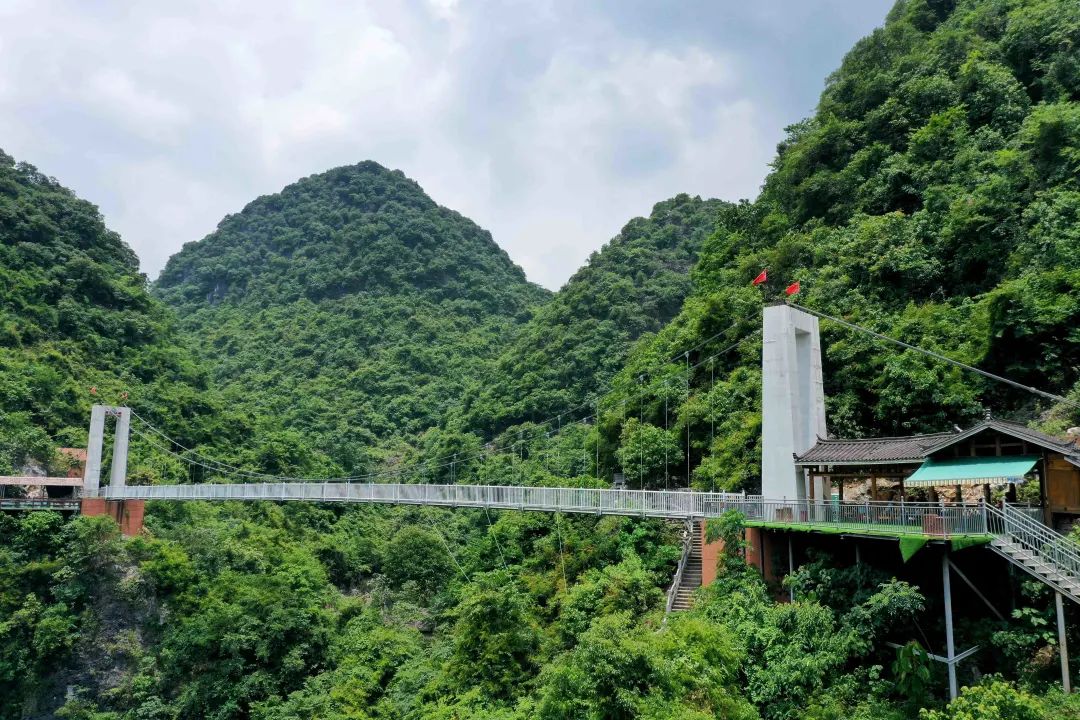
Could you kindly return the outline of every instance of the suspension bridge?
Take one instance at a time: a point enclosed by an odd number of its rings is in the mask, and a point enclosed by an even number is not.
[[[231,465],[187,448],[125,406],[93,406],[79,507],[87,514],[112,513],[128,533],[140,531],[144,501],[259,501],[409,505],[678,519],[692,525],[669,595],[668,610],[687,597],[686,579],[701,583],[702,521],[736,510],[759,535],[753,542],[764,557],[767,531],[825,532],[846,537],[882,537],[943,544],[942,567],[949,640],[947,662],[953,695],[956,691],[955,666],[965,655],[955,653],[952,641],[950,576],[955,570],[947,550],[981,544],[1055,590],[1060,633],[1064,632],[1062,597],[1080,603],[1080,545],[1047,526],[1050,509],[1024,507],[1008,501],[990,503],[990,484],[1005,485],[1012,491],[1041,459],[1040,483],[1052,487],[1060,464],[1080,466],[1080,448],[1032,431],[990,421],[965,432],[876,441],[827,440],[818,319],[822,318],[1066,405],[1077,406],[1074,401],[1016,382],[818,312],[790,305],[765,307],[762,331],[762,495],[684,490],[402,482],[406,469],[342,478],[294,478],[263,473]],[[132,430],[149,447],[228,482],[134,485],[128,483],[127,463]],[[843,501],[843,478],[851,476],[850,466],[862,464],[861,471],[875,489],[877,477],[899,478],[899,500]],[[476,457],[457,457],[443,464],[421,463],[412,473],[443,468],[492,454],[519,451],[524,439],[501,449],[492,441]],[[106,419],[115,419],[108,484],[101,482]],[[688,392],[691,372],[742,344],[748,337],[691,366],[689,349],[683,355]],[[905,498],[904,487],[920,483],[921,472],[931,499],[913,502]],[[976,502],[962,501],[961,485],[983,483],[987,494]],[[956,502],[946,502],[935,495],[934,485],[956,485]],[[987,446],[977,438],[996,433],[993,458],[980,458]],[[36,507],[75,502],[74,498],[36,498]],[[841,497],[827,497],[826,488],[838,479]],[[1064,477],[1080,489],[1080,471]],[[585,424],[599,419],[599,406],[594,415],[574,420]],[[691,453],[686,452],[688,484]],[[559,434],[566,428],[558,415]],[[688,568],[694,557],[700,567]]]

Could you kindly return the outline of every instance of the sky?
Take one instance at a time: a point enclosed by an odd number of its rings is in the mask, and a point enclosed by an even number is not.
[[[32,164],[100,207],[105,220],[137,253],[151,280],[182,245],[206,237],[224,216],[302,177],[341,165],[372,159],[415,179],[436,202],[460,212],[485,228],[535,282],[555,290],[632,217],[648,214],[653,204],[681,192],[730,200],[755,197],[786,126],[812,113],[825,81],[854,42],[881,25],[893,0],[543,0],[490,2],[463,0],[343,1],[303,0],[144,2],[93,0],[0,0],[0,150]]]

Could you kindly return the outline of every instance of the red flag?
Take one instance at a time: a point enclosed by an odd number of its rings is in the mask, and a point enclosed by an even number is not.
[[[763,283],[767,280],[767,274],[766,270],[762,270],[760,274],[752,281],[752,285],[755,286],[759,285]]]
[[[790,285],[785,289],[785,294],[788,296],[792,296],[800,291],[800,282],[796,281]]]

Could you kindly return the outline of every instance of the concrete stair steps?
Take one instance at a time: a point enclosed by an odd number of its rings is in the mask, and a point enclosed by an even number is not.
[[[700,523],[694,523],[689,540],[689,550],[679,584],[675,589],[672,605],[672,611],[688,610],[691,606],[693,593],[702,586],[703,578],[702,547],[702,527]]]

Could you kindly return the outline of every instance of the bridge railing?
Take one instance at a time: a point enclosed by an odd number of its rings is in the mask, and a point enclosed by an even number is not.
[[[290,483],[104,487],[101,492],[107,499],[206,500],[294,500],[328,502],[360,502],[490,508],[680,518],[716,518],[728,510],[738,510],[752,523],[809,526],[819,525],[859,532],[940,536],[988,533],[985,505],[903,502],[846,502],[835,500],[779,500],[734,493],[553,487],[320,482],[295,482]]]
[[[980,503],[961,503],[953,504],[901,501],[897,502],[885,501],[849,502],[835,500],[782,500],[766,499],[759,496],[747,496],[739,508],[748,520],[781,525],[820,525],[869,533],[927,535],[944,537],[963,534],[987,534],[987,518],[984,506]]]
[[[736,506],[745,496],[740,494],[681,491],[658,491],[509,486],[356,483],[296,483],[239,484],[205,484],[197,485],[104,487],[100,494],[109,499],[215,500],[299,500],[333,502],[364,502],[475,507],[668,517],[710,517]]]
[[[76,498],[24,498],[0,497],[0,510],[42,510],[75,511],[80,509],[80,501]]]

